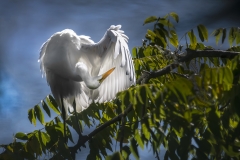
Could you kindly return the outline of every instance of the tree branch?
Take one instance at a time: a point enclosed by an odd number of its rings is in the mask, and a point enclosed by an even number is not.
[[[186,48],[187,54],[184,56],[179,56],[178,61],[171,64],[170,64],[162,69],[155,71],[147,72],[149,71],[144,71],[140,77],[137,81],[137,84],[146,83],[152,78],[160,77],[161,76],[171,72],[174,69],[179,66],[180,63],[184,62],[188,62],[195,58],[200,57],[213,57],[228,58],[232,58],[237,55],[240,54],[240,52],[229,51],[217,50],[200,50],[202,51],[196,50],[192,50],[188,48],[187,50]]]
[[[69,149],[71,153],[72,157],[74,157],[75,160],[75,154],[76,154],[78,149],[81,149],[79,148],[86,145],[84,144],[88,141],[95,135],[107,127],[114,123],[118,121],[121,121],[121,118],[126,116],[133,108],[134,107],[130,104],[126,109],[124,112],[125,113],[122,113],[110,120],[100,126],[90,133],[91,134],[85,135],[79,134],[79,138],[77,144],[75,146],[71,147],[69,147]]]

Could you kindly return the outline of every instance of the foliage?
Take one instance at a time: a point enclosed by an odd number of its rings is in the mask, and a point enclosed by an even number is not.
[[[72,134],[71,130],[73,129],[79,134],[78,124],[82,132],[84,124],[89,127],[98,127],[125,112],[127,108],[132,107],[132,110],[127,114],[121,117],[121,120],[111,124],[103,130],[96,134],[88,141],[90,150],[87,159],[117,159],[121,160],[128,159],[130,155],[134,155],[135,159],[140,159],[139,154],[139,150],[143,150],[150,146],[154,155],[159,159],[160,148],[164,147],[166,151],[163,159],[228,159],[232,158],[236,159],[240,159],[240,125],[239,121],[240,111],[240,82],[239,78],[240,70],[240,56],[236,56],[231,59],[222,58],[220,57],[196,58],[189,62],[181,63],[178,67],[170,72],[159,77],[152,78],[145,84],[138,84],[128,89],[117,94],[116,98],[112,101],[101,104],[92,103],[89,108],[78,114],[73,113],[67,121],[67,140],[73,142]],[[0,155],[0,159],[35,159],[43,155],[51,157],[51,159],[72,159],[69,148],[64,142],[64,126],[60,116],[61,114],[53,97],[49,95],[39,104],[28,111],[28,117],[31,123],[36,125],[37,119],[43,126],[43,128],[26,134],[21,132],[16,133],[14,141],[9,144],[0,146],[5,149]],[[144,25],[154,22],[152,30],[147,30],[146,37],[141,47],[136,47],[132,49],[133,59],[135,67],[137,79],[141,76],[143,71],[150,72],[160,70],[172,63],[177,61],[179,56],[185,55],[176,32],[174,24],[179,22],[179,18],[177,14],[173,12],[163,17],[159,17],[151,16],[144,21]],[[190,30],[184,35],[186,44],[185,48],[189,48],[193,50],[208,50],[214,48],[204,45],[202,42],[208,41],[208,31],[204,25],[200,24],[195,28]],[[240,28],[233,27],[229,29],[228,39],[230,46],[229,50],[240,52]],[[222,44],[227,36],[227,28],[220,28],[213,31],[212,35],[215,36],[216,44],[222,37]],[[44,110],[50,118],[52,113],[50,109],[58,115],[49,122],[45,122],[44,117]],[[120,145],[120,151],[113,151],[113,141],[118,141]],[[171,52],[170,45],[175,48]],[[194,34],[198,31],[198,37]],[[109,156],[109,152],[115,152]]]

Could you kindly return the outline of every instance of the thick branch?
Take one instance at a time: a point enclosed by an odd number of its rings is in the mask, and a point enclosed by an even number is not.
[[[75,146],[71,147],[69,147],[72,157],[75,157],[75,153],[77,153],[77,150],[80,149],[81,146],[85,146],[85,143],[88,141],[95,135],[107,127],[114,123],[118,121],[121,121],[121,118],[126,116],[132,109],[133,108],[132,105],[129,105],[124,112],[125,113],[122,113],[110,120],[100,126],[93,131],[89,134],[87,135],[83,135],[79,134],[79,138],[77,144]]]
[[[141,76],[138,80],[137,82],[138,84],[142,83],[146,83],[152,78],[160,77],[161,76],[171,72],[174,69],[179,66],[180,63],[184,62],[188,62],[195,58],[200,57],[213,57],[228,58],[232,58],[237,55],[240,54],[240,52],[227,51],[219,50],[204,50],[200,51],[196,50],[186,49],[187,53],[185,56],[180,56],[178,59],[178,61],[171,64],[167,66],[162,69],[155,71],[150,72],[144,71]]]
[[[186,56],[181,57],[178,61],[181,62],[187,62],[193,59],[193,58],[202,57],[213,57],[228,58],[232,58],[237,55],[240,54],[240,52],[229,51],[217,50],[192,50],[188,48],[187,50],[186,48],[187,53]]]

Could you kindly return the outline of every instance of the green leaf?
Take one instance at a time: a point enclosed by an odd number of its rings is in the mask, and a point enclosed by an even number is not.
[[[128,140],[131,135],[131,128],[127,126],[125,126],[123,131],[121,127],[117,132],[116,136],[116,140],[120,142],[122,137],[123,139],[123,143],[129,143],[129,141]]]
[[[121,154],[120,152],[116,152],[112,154],[113,155],[108,156],[107,155],[105,160],[124,160],[124,159]]]
[[[179,22],[179,16],[174,12],[170,12],[169,15],[172,16],[177,23]]]
[[[66,123],[72,127],[79,135],[80,133],[83,129],[81,124],[81,120],[76,119],[76,115],[72,116],[70,116],[66,121]],[[79,130],[80,128],[80,132]]]
[[[240,28],[238,26],[236,37],[236,45],[240,44]]]
[[[43,144],[46,146],[46,144],[50,141],[50,137],[47,133],[43,132],[41,132],[41,136]]]
[[[142,132],[147,140],[151,139],[150,138],[150,133],[146,124],[144,123],[142,123]]]
[[[139,129],[136,129],[135,132],[134,137],[137,142],[142,149],[144,149],[144,143],[139,132],[140,132]]]
[[[223,28],[219,28],[219,29],[214,30],[212,34],[215,36],[215,40],[217,45],[218,45],[218,42],[223,31]]]
[[[174,30],[170,30],[170,33],[172,37],[169,38],[170,43],[176,48],[178,47],[178,37],[175,31]]]
[[[130,150],[133,155],[135,158],[135,159],[139,160],[139,155],[137,145],[137,143],[133,137],[130,142]]]
[[[71,160],[72,159],[69,148],[68,147],[63,141],[58,141],[58,147],[59,153],[65,158],[63,159],[67,159]]]
[[[223,28],[223,32],[221,33],[223,33],[222,38],[222,42],[223,44],[226,37],[226,28]]]
[[[199,37],[203,43],[204,40],[208,41],[208,31],[204,25],[200,24],[197,26],[197,27],[199,35]]]
[[[42,100],[42,102],[41,100],[42,106],[45,111],[48,115],[50,117],[51,117],[51,113],[49,109],[49,108],[46,103]]]
[[[129,146],[127,146],[125,145],[122,149],[122,154],[123,156],[126,160],[129,159],[129,156],[131,153]]]
[[[59,122],[61,122],[61,121],[59,117],[55,117],[54,119],[56,124]]]
[[[145,24],[153,22],[157,20],[158,18],[155,16],[151,16],[147,18],[146,18],[143,25],[145,25]]]
[[[36,105],[34,108],[34,110],[38,119],[40,122],[40,123],[44,125],[45,124],[44,119],[44,114],[43,114],[41,109],[39,105]]]
[[[87,113],[88,110],[84,110],[86,111],[81,112],[81,117],[85,124],[90,128],[91,125],[90,120]],[[85,112],[85,113],[84,114],[84,112]]]
[[[178,46],[178,41],[175,39],[171,37],[170,39],[169,37],[169,41],[176,49]]]
[[[174,28],[174,26],[169,20],[164,18],[160,18],[158,22],[161,24],[165,26]]]
[[[55,127],[55,130],[59,130],[62,134],[63,136],[64,134],[64,127],[63,123],[59,122],[55,125],[54,129]]]
[[[19,132],[17,133],[16,133],[15,137],[18,139],[24,140],[28,140],[28,137],[25,133]]]
[[[13,152],[13,149],[9,144],[6,149],[7,149],[12,152]]]
[[[138,58],[137,53],[137,48],[135,46],[132,50],[133,59],[134,58]]]
[[[58,107],[54,99],[50,94],[49,96],[47,96],[46,100],[48,105],[56,114],[60,115],[60,113],[58,109]]]
[[[229,32],[229,36],[228,39],[230,47],[232,47],[232,43],[233,43],[236,37],[237,31],[238,30],[234,27],[232,27]]]
[[[28,112],[28,118],[30,122],[34,124],[35,127],[36,125],[36,116],[34,110],[35,109],[29,109]]]
[[[205,45],[202,43],[197,43],[196,49],[200,50],[204,50],[205,49]]]
[[[156,35],[152,30],[147,30],[147,36],[154,42]]]
[[[42,154],[41,144],[40,143],[38,138],[38,134],[35,130],[36,133],[31,137],[31,141],[28,141],[26,145],[29,147],[25,147],[29,149],[27,150],[31,150],[35,153],[36,153],[37,156]]]
[[[192,30],[188,32],[188,34],[190,41],[190,47],[191,49],[195,49],[197,44],[197,40],[195,34],[194,36],[194,31]]]

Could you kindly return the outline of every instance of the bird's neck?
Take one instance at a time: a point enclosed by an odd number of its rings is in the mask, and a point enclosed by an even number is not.
[[[80,79],[83,81],[84,81],[84,82],[89,89],[95,89],[99,87],[100,85],[99,79],[102,77],[98,76],[94,76],[94,77],[89,74],[87,66],[83,63],[82,62],[78,62],[76,65],[75,70],[76,68],[76,74],[79,78]]]
[[[86,85],[89,89],[96,89],[100,86],[100,82],[97,80],[99,79],[98,76],[94,77],[90,76],[91,75],[87,72],[86,71],[85,76],[82,77],[82,78]]]

